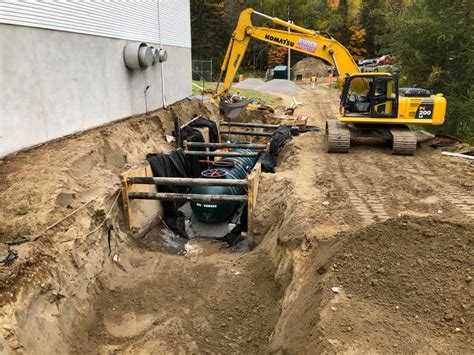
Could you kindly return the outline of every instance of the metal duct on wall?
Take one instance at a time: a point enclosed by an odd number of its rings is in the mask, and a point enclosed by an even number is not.
[[[151,47],[148,47],[146,43],[142,42],[135,42],[127,44],[125,47],[123,55],[125,64],[128,69],[132,70],[145,69],[153,64],[154,58],[154,54]]]

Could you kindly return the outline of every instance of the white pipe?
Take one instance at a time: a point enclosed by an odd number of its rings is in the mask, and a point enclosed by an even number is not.
[[[164,67],[164,62],[160,61],[161,71],[161,84],[162,92],[161,94],[162,98],[163,108],[167,108],[166,102],[165,91]],[[163,48],[162,45],[161,29],[160,24],[160,18],[159,1],[161,0],[156,0],[157,2],[157,21],[159,38],[160,53]]]
[[[456,153],[448,152],[443,151],[442,154],[443,155],[457,157],[465,158],[469,159],[474,160],[474,156],[469,155],[460,153]]]

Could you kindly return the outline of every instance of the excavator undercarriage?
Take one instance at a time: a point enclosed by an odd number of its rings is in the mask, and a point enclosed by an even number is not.
[[[359,125],[342,123],[337,120],[328,120],[326,124],[327,150],[330,153],[348,153],[351,145],[351,139],[362,138],[372,138],[377,137],[383,140],[392,142],[392,154],[399,155],[414,155],[417,147],[417,140],[415,132],[411,131],[406,125],[382,126]]]

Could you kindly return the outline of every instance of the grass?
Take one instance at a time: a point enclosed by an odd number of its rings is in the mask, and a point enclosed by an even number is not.
[[[231,88],[231,93],[235,93],[235,92],[239,91],[241,95],[250,98],[255,99],[259,99],[268,105],[276,105],[281,102],[281,98],[276,95],[268,93],[264,93],[253,90],[245,89],[235,89]],[[217,82],[207,82],[197,81],[193,80],[193,83],[205,89],[215,90]],[[201,89],[193,85],[192,90],[193,94],[201,94]]]

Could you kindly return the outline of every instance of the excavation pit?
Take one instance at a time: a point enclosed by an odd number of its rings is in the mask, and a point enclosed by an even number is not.
[[[439,152],[427,147],[409,160],[389,156],[377,150],[352,151],[350,155],[326,156],[322,135],[311,133],[300,135],[286,146],[279,157],[277,173],[260,175],[254,224],[255,248],[246,253],[233,253],[206,239],[178,239],[187,243],[187,256],[137,246],[122,209],[117,176],[125,169],[111,156],[109,147],[127,162],[138,162],[150,151],[167,151],[171,148],[157,132],[171,132],[169,110],[156,114],[161,118],[133,119],[63,142],[58,142],[12,158],[2,165],[1,191],[9,201],[1,210],[0,238],[19,254],[10,267],[2,266],[0,345],[12,353],[219,353],[425,353],[438,352],[473,353],[471,300],[472,292],[472,218],[461,214],[471,206],[472,185],[469,172],[457,161],[439,159]],[[389,219],[368,225],[359,209],[375,199],[383,205]],[[425,213],[428,217],[397,217],[398,208]],[[166,228],[158,223],[144,239],[166,233]],[[317,88],[329,101],[337,102],[337,96],[329,91]],[[322,101],[308,101],[308,110],[317,110]],[[180,113],[197,111],[184,105],[176,108]],[[348,199],[352,194],[359,198],[353,207]],[[72,199],[55,198],[70,191]],[[44,228],[61,220],[59,224],[45,232]],[[398,191],[397,195],[387,194],[392,189]]]
[[[122,174],[123,188],[122,193],[125,215],[132,235],[137,239],[151,240],[151,235],[159,237],[158,233],[152,230],[158,228],[163,231],[163,241],[153,244],[161,244],[163,250],[169,250],[176,254],[183,254],[185,251],[183,243],[179,241],[179,237],[190,239],[211,239],[217,241],[224,241],[231,246],[236,246],[237,251],[248,250],[253,244],[252,230],[256,204],[261,167],[258,162],[251,170],[252,159],[243,157],[241,161],[233,160],[240,165],[230,168],[224,168],[205,170],[204,174],[215,171],[225,171],[225,174],[216,179],[205,177],[198,179],[165,177],[161,178],[146,176],[136,176],[136,174],[150,174],[152,169],[147,165],[132,168]],[[179,193],[164,193],[158,192],[163,184],[182,188]],[[219,165],[231,160],[221,159]],[[247,168],[243,169],[243,164],[248,164]],[[136,191],[144,188],[147,191]]]

